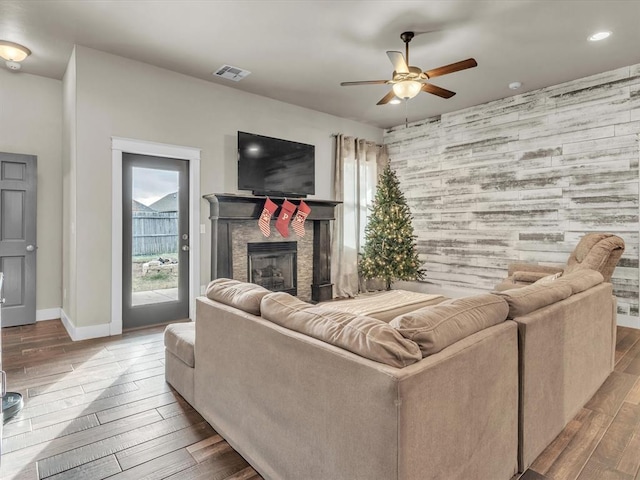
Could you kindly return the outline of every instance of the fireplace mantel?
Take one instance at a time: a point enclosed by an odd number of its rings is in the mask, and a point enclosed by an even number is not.
[[[210,218],[212,227],[211,242],[211,279],[226,277],[233,278],[233,257],[231,235],[231,223],[240,221],[255,220],[257,229],[257,221],[261,215],[266,197],[215,193],[203,196],[210,204]],[[342,202],[327,200],[304,199],[305,203],[312,209],[306,221],[313,224],[313,279],[311,287],[311,299],[317,302],[332,299],[331,266],[331,254],[330,221],[335,219],[335,207]],[[277,197],[268,197],[279,206],[286,199]],[[277,219],[280,208],[272,216]],[[297,199],[288,199],[296,203]]]

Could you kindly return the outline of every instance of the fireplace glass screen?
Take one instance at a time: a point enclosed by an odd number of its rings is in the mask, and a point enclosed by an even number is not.
[[[272,291],[283,291],[297,296],[297,242],[259,242],[259,243],[247,243],[248,257],[248,277],[250,282],[264,287]]]

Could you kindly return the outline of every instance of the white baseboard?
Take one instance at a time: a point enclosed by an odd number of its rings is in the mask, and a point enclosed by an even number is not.
[[[70,319],[62,309],[60,309],[60,317],[65,328],[73,341],[79,341],[94,338],[110,336],[110,324],[103,324],[91,326],[79,327],[74,326]]]
[[[638,329],[640,329],[640,317],[630,316],[631,315],[617,314],[617,325],[620,326]]]
[[[61,308],[51,308],[49,309],[44,309],[36,310],[36,322],[41,321],[52,320],[61,318]]]

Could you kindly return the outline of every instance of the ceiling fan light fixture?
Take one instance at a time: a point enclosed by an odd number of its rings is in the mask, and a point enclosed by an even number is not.
[[[387,103],[392,104],[400,104],[402,100],[400,98],[396,97],[395,97]]]
[[[9,62],[20,62],[27,58],[31,53],[31,52],[28,48],[16,43],[2,40],[0,40],[0,57]]]
[[[420,92],[422,87],[422,83],[414,80],[404,80],[394,84],[392,88],[394,93],[398,98],[403,99],[409,99],[413,98]]]

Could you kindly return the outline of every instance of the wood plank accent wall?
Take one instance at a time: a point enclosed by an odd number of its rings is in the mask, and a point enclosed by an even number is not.
[[[413,215],[419,251],[427,269],[426,283],[442,287],[457,287],[490,290],[506,276],[507,265],[513,261],[529,261],[552,265],[563,264],[581,237],[590,231],[616,233],[625,240],[626,250],[614,274],[613,281],[620,314],[638,317],[639,299],[639,204],[640,68],[639,64],[496,101],[387,130],[384,141]]]

